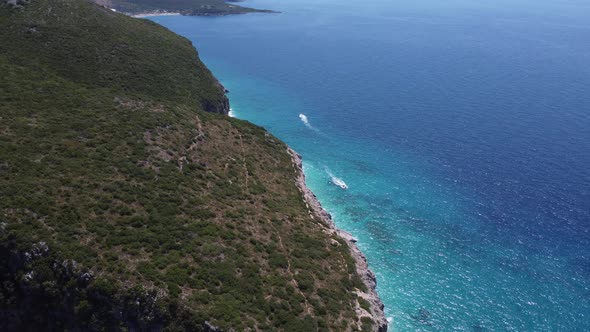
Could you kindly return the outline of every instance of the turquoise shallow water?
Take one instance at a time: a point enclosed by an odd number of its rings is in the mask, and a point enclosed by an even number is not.
[[[378,279],[378,288],[395,331],[438,330],[483,331],[590,331],[590,78],[590,4],[578,0],[562,1],[394,1],[370,0],[362,2],[261,0],[247,1],[247,5],[284,11],[278,15],[257,14],[210,18],[188,17],[156,17],[151,19],[194,41],[202,58],[228,90],[235,116],[264,126],[303,155],[308,184],[339,225],[359,239],[359,243]],[[347,184],[347,191],[337,186],[339,180]]]

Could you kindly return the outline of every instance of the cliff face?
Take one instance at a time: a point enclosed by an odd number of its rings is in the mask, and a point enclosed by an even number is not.
[[[301,175],[283,143],[258,126],[222,115],[229,109],[223,89],[201,62],[191,42],[154,23],[121,15],[84,0],[34,0],[19,9],[0,2],[0,195],[0,331],[39,330],[172,330],[179,331],[228,330],[331,331],[373,330],[382,325],[364,294],[370,290],[346,240],[328,229],[325,222],[311,215],[295,180]]]
[[[203,110],[207,112],[214,113],[222,114],[225,115],[229,114],[230,107],[229,105],[229,101],[227,97],[226,97],[219,101],[215,102],[205,101],[202,105]]]
[[[228,115],[230,111],[230,106],[228,97],[225,94],[226,90],[218,81],[216,85],[220,95],[220,98],[217,100],[203,100],[202,105],[202,109],[207,112]]]
[[[80,266],[76,261],[65,259],[43,241],[34,243],[29,247],[19,247],[16,240],[0,229],[0,275],[3,282],[2,293],[5,297],[0,308],[0,330],[5,331],[16,331],[29,330],[34,331],[63,330],[78,331],[89,330],[96,331],[105,329],[112,331],[128,328],[145,331],[156,331],[171,324],[168,310],[157,305],[158,293],[135,289],[128,290],[114,295],[112,286],[103,282],[95,282],[93,272]],[[98,320],[88,321],[89,316],[94,316]],[[202,326],[195,325],[195,331]]]

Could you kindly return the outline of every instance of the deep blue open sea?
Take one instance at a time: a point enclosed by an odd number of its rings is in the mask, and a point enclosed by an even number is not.
[[[392,319],[393,331],[590,331],[590,0],[363,0],[255,0],[243,5],[280,10],[283,14],[253,14],[223,17],[155,17],[151,19],[192,40],[205,63],[227,88],[235,117],[259,123],[303,155],[308,184],[341,228],[354,234],[378,278],[378,291],[386,306],[386,315]],[[347,191],[336,185],[346,183]]]

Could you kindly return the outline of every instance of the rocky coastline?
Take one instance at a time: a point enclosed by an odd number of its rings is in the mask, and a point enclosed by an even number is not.
[[[305,177],[302,165],[302,159],[300,155],[292,149],[288,147],[287,151],[291,155],[293,163],[298,175],[297,176],[296,183],[301,192],[313,218],[317,218],[327,227],[327,231],[332,233],[345,240],[355,261],[357,272],[363,282],[368,287],[366,292],[359,290],[356,291],[357,295],[367,301],[371,307],[371,313],[357,306],[357,311],[359,317],[368,316],[375,322],[374,331],[379,332],[386,332],[388,328],[388,322],[384,313],[384,305],[376,291],[376,278],[373,272],[369,269],[366,258],[356,244],[357,240],[350,234],[336,227],[331,216],[321,205],[314,193],[305,185]]]

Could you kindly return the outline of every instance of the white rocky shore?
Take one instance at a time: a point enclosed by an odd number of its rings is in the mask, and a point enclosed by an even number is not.
[[[368,316],[375,322],[374,331],[381,332],[386,332],[388,323],[384,313],[384,305],[376,292],[376,278],[373,272],[369,268],[365,256],[355,244],[356,240],[352,235],[336,227],[329,213],[324,210],[314,193],[305,185],[305,176],[303,172],[302,161],[301,156],[296,152],[289,147],[287,152],[291,155],[294,165],[299,173],[296,182],[303,195],[306,202],[314,218],[319,218],[327,227],[329,231],[345,240],[356,263],[356,269],[359,276],[367,287],[367,293],[357,289],[357,295],[371,304],[371,312],[366,312],[357,302],[357,313],[359,317]]]
[[[183,15],[179,12],[174,12],[158,11],[154,11],[152,12],[148,12],[137,14],[127,14],[129,15],[136,18],[144,18],[162,16],[178,16]],[[111,10],[115,11],[114,9]]]

